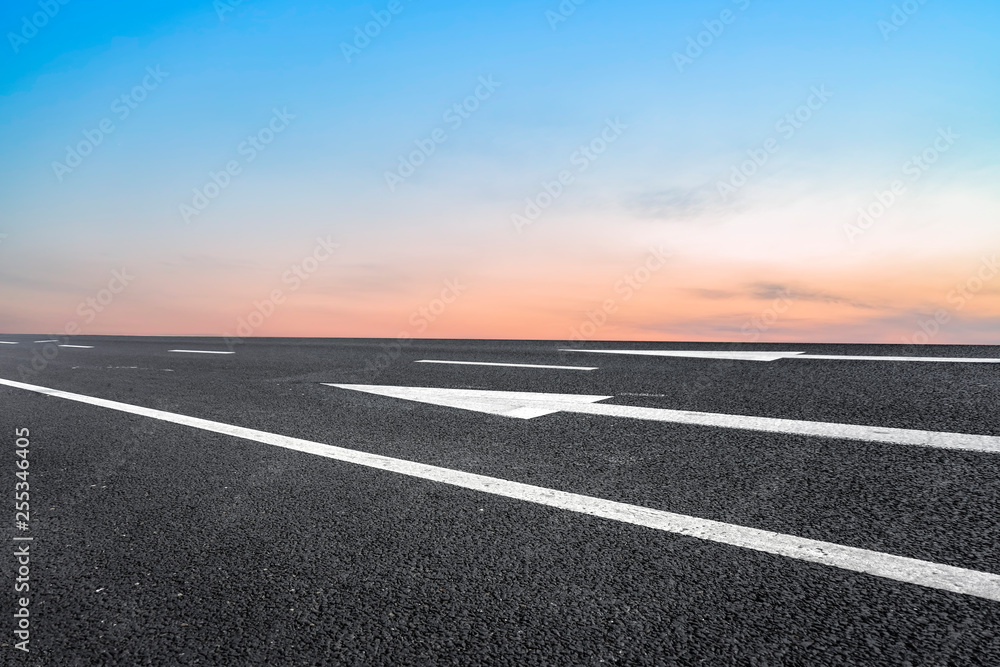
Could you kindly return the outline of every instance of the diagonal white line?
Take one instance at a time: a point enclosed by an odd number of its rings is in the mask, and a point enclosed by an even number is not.
[[[1,385],[147,417],[355,464],[500,496],[725,544],[872,575],[901,582],[978,597],[1000,602],[1000,575],[972,570],[858,548],[678,514],[404,460],[387,457],[178,414],[8,380],[0,379]]]

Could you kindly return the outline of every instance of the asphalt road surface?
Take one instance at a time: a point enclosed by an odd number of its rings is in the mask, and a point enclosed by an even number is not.
[[[0,567],[2,663],[52,665],[433,664],[998,665],[1000,660],[1000,365],[1000,347],[578,343],[499,341],[256,339],[232,346],[210,338],[79,337],[43,343],[51,336],[0,336],[0,466],[8,526]],[[564,349],[723,352],[722,358],[560,351]],[[15,518],[17,483],[30,484],[29,519]],[[880,356],[945,358],[941,361],[869,359]],[[18,447],[16,429],[28,429],[28,447]],[[752,359],[758,351],[802,353]],[[17,613],[29,612],[26,635]]]

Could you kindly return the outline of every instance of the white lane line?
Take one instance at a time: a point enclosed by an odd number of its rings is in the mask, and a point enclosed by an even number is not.
[[[559,349],[563,352],[573,352],[651,356],[741,360],[752,361],[773,361],[800,355],[800,352],[744,351],[746,352],[733,351],[661,350],[609,350]]]
[[[803,354],[794,358],[800,359],[844,360],[851,361],[888,361],[923,362],[968,363],[1000,363],[1000,359],[996,358],[947,357],[892,356],[868,356]]]
[[[771,362],[786,359],[808,359],[862,361],[900,361],[966,363],[1000,363],[1000,358],[939,357],[830,355],[810,354],[794,351],[752,351],[748,352],[726,351],[682,351],[660,350],[611,350],[559,349],[563,352],[575,352],[673,357],[719,359]]]
[[[0,341],[0,344],[16,345],[20,343],[17,342],[5,341]]]
[[[50,339],[46,340],[42,340],[34,341],[34,343],[54,343],[52,342],[58,343],[58,339]]]
[[[77,345],[65,344],[61,344],[57,347],[66,348],[74,348],[89,349],[93,349],[94,346],[86,345]]]
[[[435,388],[336,384],[322,383],[340,388],[426,403],[517,418],[528,419],[560,412],[577,413],[747,430],[771,432],[885,443],[963,450],[1000,454],[1000,437],[994,436],[785,419],[742,415],[701,412],[595,403],[612,396],[575,395]]]
[[[415,363],[455,364],[460,365],[469,365],[490,366],[509,367],[530,368],[592,371],[599,369],[596,367],[565,366],[555,365],[525,364],[515,363],[481,362],[461,361],[439,360],[425,360],[416,360]]]
[[[604,404],[596,405],[573,405],[573,412],[597,415],[760,431],[884,443],[982,452],[1000,454],[1000,437],[996,436],[860,425],[725,414],[709,413]]]
[[[234,354],[234,351],[221,351],[199,350],[173,349],[175,350],[168,350],[168,352],[177,353],[185,353],[208,354]]]
[[[1000,575],[941,564],[885,553],[689,516],[475,474],[393,458],[169,412],[7,380],[0,379],[2,385],[142,416],[373,468],[477,491],[729,545],[820,564],[906,583],[983,598],[1000,602]]]

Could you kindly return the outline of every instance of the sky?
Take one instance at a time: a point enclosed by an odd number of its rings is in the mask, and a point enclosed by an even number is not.
[[[554,0],[509,1],[389,0],[371,2],[13,0],[0,9],[0,333],[449,338],[767,342],[996,343],[1000,325],[1000,6],[994,0],[806,3],[783,0],[648,1]]]

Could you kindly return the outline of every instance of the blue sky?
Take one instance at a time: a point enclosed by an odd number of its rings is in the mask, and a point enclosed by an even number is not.
[[[833,300],[804,302],[799,317],[789,317],[769,334],[812,339],[831,321],[841,322],[843,338],[897,340],[937,307],[952,284],[977,271],[984,247],[996,247],[997,168],[1000,140],[996,2],[912,3],[851,2],[585,2],[553,24],[560,2],[444,2],[401,0],[389,24],[348,62],[342,48],[390,2],[81,2],[10,2],[0,13],[6,39],[0,83],[0,193],[4,202],[0,278],[11,285],[4,307],[13,328],[57,328],[78,298],[96,288],[113,265],[128,262],[146,275],[98,328],[219,334],[319,234],[333,234],[344,244],[344,257],[323,269],[323,290],[270,321],[260,333],[384,335],[452,273],[479,279],[483,294],[455,308],[440,335],[479,335],[484,313],[509,321],[530,291],[548,318],[524,318],[508,335],[561,337],[622,270],[634,266],[650,243],[676,246],[676,266],[651,284],[644,301],[601,336],[712,337],[759,311],[750,286],[775,277],[804,294],[827,292]],[[844,226],[899,174],[907,159],[931,145],[943,127],[960,137],[863,239],[845,238]],[[526,234],[513,234],[510,220],[613,118],[628,127]],[[740,189],[734,201],[720,201],[717,184],[773,136],[778,121],[804,104],[818,86],[832,94]],[[395,192],[386,187],[385,174],[439,127],[448,137]],[[186,222],[178,209],[233,159],[242,171],[204,211]],[[107,118],[115,127],[61,182],[52,166]],[[977,316],[943,334],[942,340],[981,340],[983,325],[1000,316],[986,288],[976,302]],[[475,92],[482,76],[500,84],[458,128],[449,128],[443,114]],[[276,110],[295,118],[248,164],[241,142],[265,128]],[[123,120],[113,102],[142,84],[150,68],[164,75]],[[727,303],[690,301],[697,288],[744,295]],[[706,47],[679,71],[676,59],[700,33]],[[682,303],[688,317],[667,318],[654,304],[669,297]],[[54,15],[28,39],[22,28],[44,5]],[[909,289],[894,294],[884,280],[887,267],[909,280]],[[332,292],[366,284],[363,304]],[[877,303],[874,314],[819,305]],[[884,294],[867,294],[862,276],[883,284]],[[168,311],[175,326],[150,317]],[[899,30],[886,31],[895,11]]]

